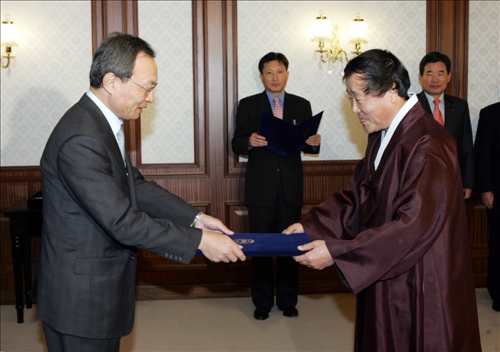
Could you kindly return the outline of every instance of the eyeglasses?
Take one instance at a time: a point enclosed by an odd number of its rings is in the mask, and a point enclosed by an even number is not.
[[[128,79],[129,81],[146,90],[146,97],[156,88],[157,84],[157,83],[151,88],[147,88],[138,83],[134,81],[129,78]]]

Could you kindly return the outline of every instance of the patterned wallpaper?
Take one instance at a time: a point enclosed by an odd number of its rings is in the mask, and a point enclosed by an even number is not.
[[[156,59],[158,67],[159,83],[155,91],[155,102],[146,109],[141,116],[142,163],[146,164],[165,163],[194,163],[194,111],[193,78],[192,27],[192,17],[191,2],[187,1],[139,1],[139,36],[150,43],[156,52]]]
[[[39,161],[49,135],[59,119],[73,104],[77,102],[89,87],[88,75],[92,57],[91,16],[91,1],[1,1],[1,16],[3,21],[6,14],[10,14],[12,20],[19,28],[17,47],[13,47],[13,53],[16,57],[16,65],[11,70],[1,69],[1,166],[30,166],[39,165]]]
[[[289,60],[289,78],[286,91],[302,96],[312,103],[313,114],[325,110],[319,131],[322,136],[322,147],[319,157],[304,157],[305,160],[341,160],[360,159],[364,154],[367,137],[350,107],[341,78],[341,65],[337,62],[332,75],[328,75],[325,69],[319,70],[313,56],[318,44],[311,41],[310,29],[312,22],[322,10],[331,23],[337,25],[341,47],[349,53],[354,50],[353,44],[349,44],[349,24],[356,16],[357,11],[368,24],[367,37],[368,43],[362,45],[362,50],[376,48],[387,49],[396,55],[408,69],[412,83],[411,90],[419,93],[418,76],[418,64],[425,51],[426,8],[425,1],[238,1],[238,89],[239,99],[263,91],[257,66],[261,57],[271,50],[284,53]]]
[[[471,121],[474,137],[477,129],[477,124],[479,117],[479,111],[484,107],[496,102],[500,102],[500,56],[499,52],[500,44],[500,2],[496,1],[471,1],[469,11],[469,56],[468,79],[468,98]]]
[[[340,44],[349,53],[354,47],[348,43],[348,26],[358,11],[368,24],[368,42],[361,49],[382,48],[390,50],[403,61],[410,73],[413,91],[419,92],[417,64],[425,53],[425,1],[288,1],[238,1],[238,93],[240,98],[263,91],[258,74],[257,65],[259,58],[271,50],[284,52],[290,60],[288,91],[311,100],[314,114],[324,109],[325,113],[319,132],[324,136],[320,157],[305,157],[314,160],[348,160],[363,157],[366,136],[350,109],[340,74],[341,66],[337,64],[332,75],[318,69],[314,57],[315,43],[310,41],[309,28],[320,10],[339,28]],[[49,134],[63,113],[77,101],[88,88],[88,74],[92,54],[90,1],[1,1],[2,21],[8,13],[19,28],[18,47],[13,49],[17,60],[9,76],[7,70],[1,69],[1,160],[1,166],[37,166]],[[155,102],[144,113],[142,119],[143,163],[163,163],[192,162],[194,157],[192,66],[191,42],[191,5],[188,1],[168,2],[139,1],[139,34],[157,50],[160,82]],[[479,109],[500,99],[500,61],[498,55],[500,36],[500,1],[470,1],[469,85],[468,89],[472,126],[475,134]]]

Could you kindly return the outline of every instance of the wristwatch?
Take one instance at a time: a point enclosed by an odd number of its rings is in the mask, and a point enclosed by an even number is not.
[[[194,227],[199,220],[201,216],[202,214],[203,216],[203,212],[199,212],[194,219],[190,226],[190,227]]]

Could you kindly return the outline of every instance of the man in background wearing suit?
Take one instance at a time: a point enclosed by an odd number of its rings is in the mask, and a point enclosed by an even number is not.
[[[481,200],[487,208],[489,231],[488,249],[489,253],[488,258],[487,288],[493,301],[493,310],[500,312],[500,101],[484,108],[480,112],[479,119],[474,149],[475,153],[477,192],[481,196]]]
[[[294,124],[298,124],[312,117],[312,111],[310,102],[300,97],[284,92],[289,75],[287,58],[281,53],[270,52],[261,59],[258,66],[261,80],[265,88],[264,92],[242,99],[239,103],[237,111],[235,133],[231,143],[234,153],[248,156],[245,180],[245,203],[248,207],[250,231],[254,233],[280,233],[291,224],[300,220],[303,201],[303,172],[301,155],[299,151],[287,159],[266,149],[267,142],[265,138],[257,133],[260,118],[263,111]],[[258,320],[266,320],[274,303],[273,257],[252,257],[252,282],[251,287],[252,299],[255,306],[254,318]],[[276,304],[286,317],[299,316],[296,307],[298,297],[298,264],[290,257],[278,257],[276,277]],[[318,154],[321,136],[317,134],[306,139],[308,146],[303,150],[305,153]]]
[[[475,182],[474,175],[474,166],[473,143],[471,125],[468,104],[465,100],[444,93],[451,78],[451,61],[447,55],[437,52],[431,52],[424,56],[421,61],[419,67],[419,82],[423,90],[417,96],[423,108],[445,127],[455,140],[457,144],[457,151],[461,173],[464,191],[464,198],[469,199]]]
[[[47,345],[50,351],[93,352],[119,351],[120,338],[132,332],[135,309],[135,277],[137,262],[137,247],[185,264],[189,263],[198,248],[209,260],[228,262],[246,259],[240,247],[226,235],[232,233],[221,221],[205,214],[151,181],[146,181],[137,168],[133,167],[125,150],[122,125],[123,120],[136,120],[153,100],[158,78],[154,50],[139,37],[116,33],[105,39],[94,55],[90,73],[90,88],[76,104],[68,110],[55,127],[47,143],[41,159],[43,195],[43,230],[33,289],[38,305],[38,316],[43,322]]]

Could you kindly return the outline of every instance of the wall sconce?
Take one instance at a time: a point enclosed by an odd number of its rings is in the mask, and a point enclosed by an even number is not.
[[[332,69],[337,61],[348,63],[350,60],[345,50],[342,49],[339,44],[338,29],[336,25],[332,32],[330,21],[323,15],[323,11],[321,10],[318,17],[314,20],[312,25],[313,41],[318,41],[318,48],[315,52],[315,59],[316,57],[316,53],[319,53],[319,59],[318,68],[323,69],[324,64],[328,64],[328,75],[332,75]],[[367,43],[365,36],[367,28],[367,23],[361,18],[359,13],[357,13],[357,18],[353,20],[350,25],[351,40],[348,42],[354,44],[355,48],[351,58],[361,54],[361,43]],[[325,49],[325,42],[327,41],[331,42],[329,46]]]
[[[7,14],[5,20],[6,21],[2,21],[1,28],[1,46],[5,48],[6,55],[2,55],[2,68],[9,68],[11,63],[11,59],[15,59],[15,57],[11,55],[12,53],[12,47],[17,47],[16,39],[18,31],[18,27],[13,23],[15,22],[10,21],[10,15]],[[6,63],[4,64],[5,59]]]
[[[356,13],[356,18],[350,23],[351,40],[348,42],[355,45],[355,51],[350,53],[357,56],[362,53],[361,48],[361,43],[367,43],[367,40],[365,39],[365,35],[367,28],[367,23],[360,17],[360,13]]]
[[[340,47],[338,37],[338,28],[335,26],[332,34],[330,21],[323,15],[323,11],[321,10],[318,17],[313,22],[312,27],[313,41],[317,41],[319,49],[315,50],[315,59],[316,57],[316,53],[319,53],[319,60],[318,67],[323,70],[323,64],[328,63],[328,69],[327,74],[332,75],[332,66],[334,66],[336,61],[344,62],[348,62],[347,53]],[[325,43],[327,40],[331,42],[329,46],[325,49]]]

